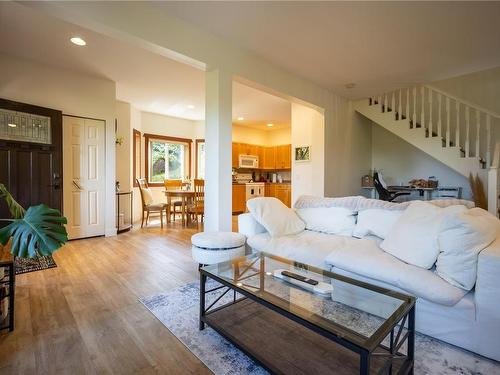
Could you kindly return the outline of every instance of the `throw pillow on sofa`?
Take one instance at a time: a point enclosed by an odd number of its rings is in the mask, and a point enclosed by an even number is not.
[[[355,212],[349,209],[341,207],[319,207],[317,208],[304,208],[296,210],[297,215],[303,220],[308,230],[325,233],[332,234],[351,236],[355,225]]]
[[[453,285],[468,290],[472,289],[476,281],[478,256],[479,252],[491,244],[496,238],[500,230],[500,220],[481,208],[475,208],[468,211],[455,214],[446,215],[443,220],[440,229],[438,240],[440,251],[436,264],[436,273],[441,277]]]
[[[385,251],[407,263],[424,268],[429,269],[433,266],[437,259],[439,253],[438,240],[438,235],[441,222],[446,214],[468,210],[463,206],[451,206],[444,208],[440,208],[432,204],[421,201],[416,201],[411,203],[391,229],[384,241],[379,246]]]
[[[247,208],[258,223],[262,225],[269,233],[273,237],[296,234],[302,232],[305,228],[305,224],[297,215],[294,211],[282,203],[279,199],[271,197],[260,197],[247,200]]]
[[[352,235],[358,238],[362,238],[368,235],[373,235],[383,239],[385,239],[395,224],[400,218],[404,211],[389,210],[381,209],[367,209],[358,212],[357,222]]]

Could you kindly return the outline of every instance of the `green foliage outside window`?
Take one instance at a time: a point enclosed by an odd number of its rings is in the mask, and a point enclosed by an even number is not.
[[[150,182],[163,182],[164,179],[182,179],[184,176],[184,153],[185,145],[177,143],[167,143],[159,141],[151,141],[150,146],[151,153],[150,172]]]

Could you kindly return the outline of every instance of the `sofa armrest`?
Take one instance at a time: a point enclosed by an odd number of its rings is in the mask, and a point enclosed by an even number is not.
[[[475,295],[478,317],[480,320],[482,315],[490,316],[493,315],[500,321],[500,304],[497,302],[500,295],[500,235],[498,235],[495,241],[479,253],[478,260],[477,277],[475,289]]]
[[[244,234],[248,238],[260,233],[265,233],[266,229],[255,220],[251,213],[248,213],[238,215],[238,232]]]

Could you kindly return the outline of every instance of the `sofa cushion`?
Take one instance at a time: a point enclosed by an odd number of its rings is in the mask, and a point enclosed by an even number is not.
[[[421,201],[415,201],[404,211],[399,219],[394,225],[380,246],[382,249],[407,263],[427,269],[430,269],[436,261],[439,252],[438,241],[437,239],[441,222],[445,214],[462,211],[466,210],[465,206],[451,206],[444,208],[440,208],[428,203]]]
[[[247,239],[247,243],[254,251],[262,251],[289,259],[324,269],[330,269],[325,260],[330,253],[339,247],[345,246],[346,243],[357,240],[351,237],[326,234],[306,230],[296,235],[284,236],[277,238],[273,238],[267,233],[258,234]]]
[[[379,209],[366,209],[358,212],[357,222],[352,235],[358,238],[362,238],[368,235],[374,235],[380,238],[385,239],[392,228],[401,216],[403,211]]]
[[[305,208],[296,210],[297,215],[304,221],[307,229],[313,231],[332,234],[351,236],[356,223],[355,212],[349,209],[341,207],[321,207],[319,208]]]
[[[492,243],[497,236],[500,230],[500,220],[481,208],[475,208],[464,212],[450,214],[445,216],[442,222],[438,239],[440,251],[436,264],[436,273],[452,284],[466,290],[472,289],[476,281],[478,256],[478,253]]]
[[[378,247],[374,241],[364,239],[360,239],[355,242],[347,242],[342,246],[338,247],[327,256],[326,262],[335,267],[360,275],[386,283],[405,291],[410,294],[420,297],[435,303],[451,306],[457,303],[466,293],[466,291],[451,284],[441,278],[432,271],[408,264],[385,252]]]
[[[272,237],[276,237],[295,234],[302,232],[305,228],[305,224],[297,215],[294,211],[283,204],[279,199],[271,197],[260,197],[258,198],[254,198],[247,201],[247,206],[250,212],[259,224],[261,224],[269,233]]]

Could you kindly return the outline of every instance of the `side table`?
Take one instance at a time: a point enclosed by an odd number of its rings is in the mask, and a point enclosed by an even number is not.
[[[0,320],[0,331],[5,330],[14,331],[15,282],[15,276],[14,257],[10,254],[9,247],[0,245]],[[5,309],[7,313],[4,314]]]

